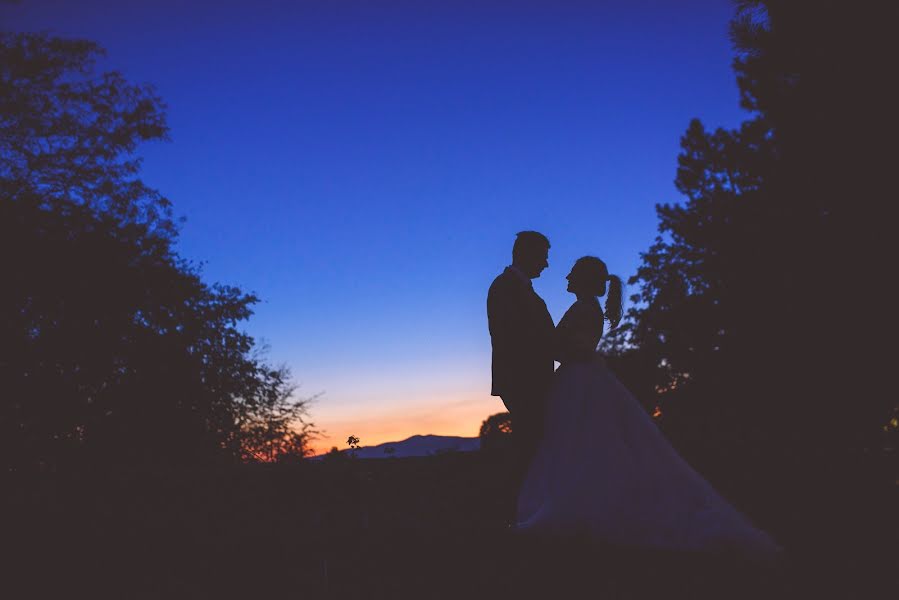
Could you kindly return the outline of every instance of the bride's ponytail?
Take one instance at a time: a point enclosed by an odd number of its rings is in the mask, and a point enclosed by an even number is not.
[[[608,284],[608,294],[606,299],[605,312],[605,316],[613,329],[618,325],[622,317],[622,302],[623,286],[620,277],[613,275],[607,277]]]

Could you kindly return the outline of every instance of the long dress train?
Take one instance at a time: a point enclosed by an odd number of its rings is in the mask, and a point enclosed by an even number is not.
[[[638,402],[612,373],[598,352],[586,361],[564,363],[557,372],[547,404],[544,437],[527,474],[518,499],[517,530],[582,535],[614,544],[684,550],[734,550],[756,555],[779,554],[779,546],[720,496],[711,485],[681,458]]]

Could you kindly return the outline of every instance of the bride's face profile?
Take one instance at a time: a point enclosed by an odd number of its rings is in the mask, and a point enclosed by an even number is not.
[[[568,282],[567,291],[578,296],[602,296],[605,292],[605,281],[595,276],[591,269],[586,265],[576,262],[569,274],[565,277]]]
[[[582,274],[579,274],[576,265],[574,266],[566,277],[567,282],[568,280],[567,291],[577,295],[581,291],[583,291],[582,279]]]

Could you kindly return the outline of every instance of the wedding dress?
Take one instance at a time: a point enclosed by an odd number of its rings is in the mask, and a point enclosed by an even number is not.
[[[777,554],[780,549],[766,533],[754,527],[678,455],[643,408],[614,375],[595,349],[602,332],[602,311],[596,299],[576,301],[557,326],[558,354],[562,366],[557,370],[547,404],[544,437],[527,474],[518,499],[517,530],[582,535],[613,544],[697,551],[735,550],[757,555]]]

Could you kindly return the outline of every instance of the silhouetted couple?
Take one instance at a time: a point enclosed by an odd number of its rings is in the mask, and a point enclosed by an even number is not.
[[[607,319],[614,329],[621,317],[621,282],[600,259],[588,256],[578,259],[567,276],[568,290],[577,297],[557,326],[530,282],[548,267],[549,240],[539,232],[519,232],[513,246],[512,263],[492,283],[487,298],[488,320],[493,349],[492,394],[500,397],[512,416],[512,437],[521,485],[517,501],[516,531],[582,535],[613,544],[687,550],[733,550],[764,556],[780,551],[775,542],[732,507],[675,452],[650,417],[611,372],[596,349]],[[608,292],[605,311],[597,300]],[[554,372],[554,360],[562,365]]]

